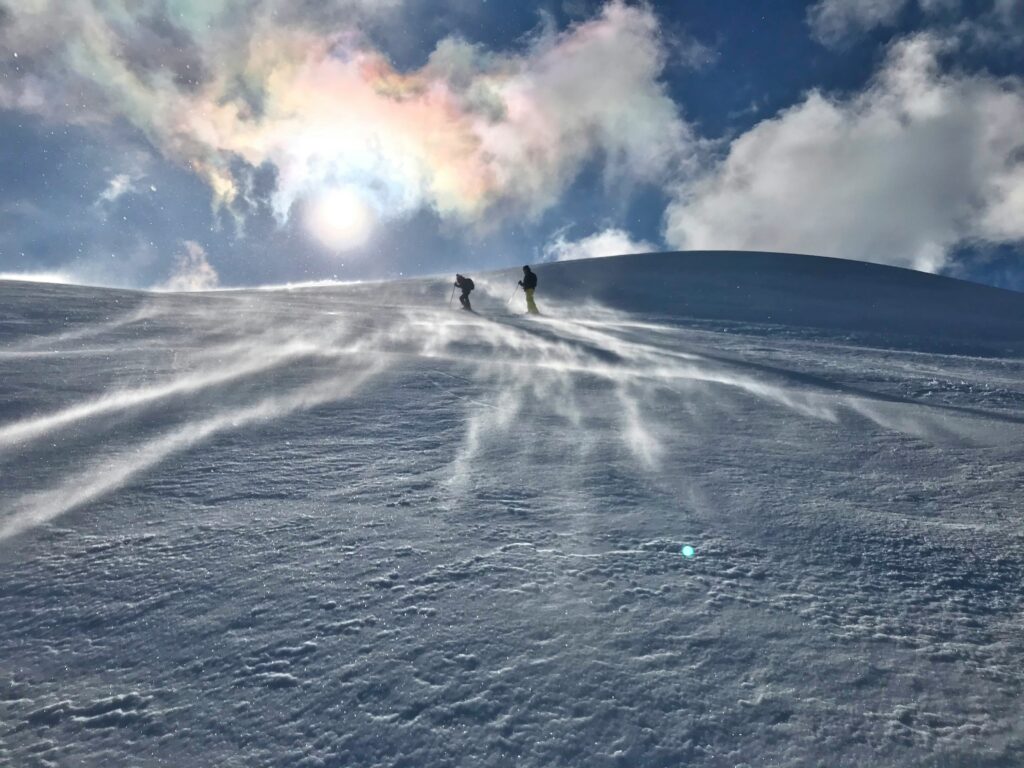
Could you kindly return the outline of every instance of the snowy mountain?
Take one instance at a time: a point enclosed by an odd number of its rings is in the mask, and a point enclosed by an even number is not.
[[[538,266],[540,317],[524,317],[517,270],[475,276],[474,315],[448,308],[450,278],[305,288],[162,294],[0,281],[0,764],[20,766],[761,766],[1011,766],[1024,764],[1024,533],[1020,505],[1024,461],[1024,295],[913,272],[855,262],[772,254],[648,254]]]

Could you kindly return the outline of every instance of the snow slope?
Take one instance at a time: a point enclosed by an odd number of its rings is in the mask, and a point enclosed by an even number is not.
[[[1024,295],[868,264],[784,254],[656,254],[540,266],[539,318],[520,317],[522,294],[505,306],[519,270],[477,276],[476,315],[446,309],[450,280],[178,295],[0,281],[0,765],[595,766],[1011,766],[1024,764],[1024,531],[1020,509],[1024,428]]]

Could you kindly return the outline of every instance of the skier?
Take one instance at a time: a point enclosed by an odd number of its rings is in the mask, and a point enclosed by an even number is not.
[[[526,299],[527,311],[531,314],[538,315],[540,314],[534,302],[534,292],[536,288],[538,280],[536,275],[528,265],[523,266],[524,278],[517,283],[523,288]]]
[[[457,274],[454,285],[461,290],[460,302],[464,310],[472,311],[469,296],[470,292],[474,289],[475,285],[471,278]]]

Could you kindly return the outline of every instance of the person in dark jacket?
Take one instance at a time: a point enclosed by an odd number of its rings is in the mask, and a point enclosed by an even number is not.
[[[461,290],[460,302],[464,310],[472,310],[469,298],[469,294],[475,287],[471,278],[457,274],[454,285]]]
[[[527,310],[530,314],[540,314],[534,301],[534,294],[538,281],[536,275],[527,264],[523,266],[524,278],[517,283],[523,287],[524,293],[526,298]]]

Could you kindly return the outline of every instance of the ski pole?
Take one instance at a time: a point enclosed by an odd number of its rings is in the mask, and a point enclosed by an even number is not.
[[[455,286],[453,285],[452,293],[451,294],[448,307],[451,308],[451,306],[453,299],[455,290]]]
[[[506,305],[509,304],[516,294],[516,291],[517,293],[519,287],[518,282],[514,289],[512,294],[509,299],[506,303]]]

